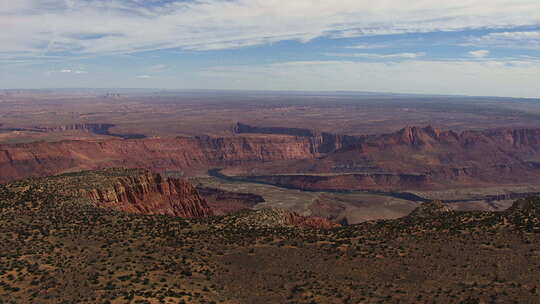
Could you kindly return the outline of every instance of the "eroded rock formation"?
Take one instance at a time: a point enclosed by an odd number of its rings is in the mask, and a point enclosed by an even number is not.
[[[145,214],[156,214],[176,216],[186,218],[194,218],[212,216],[213,212],[204,198],[200,196],[195,187],[186,181],[173,178],[164,178],[160,174],[152,173],[146,170],[137,170],[127,171],[119,169],[112,169],[98,172],[81,173],[82,178],[77,178],[78,182],[74,179],[70,180],[70,175],[66,176],[66,183],[76,183],[67,187],[67,193],[86,198],[98,207],[109,208],[130,213]]]
[[[151,138],[134,140],[109,140],[96,142],[70,141],[47,143],[43,142],[26,144],[0,145],[0,183],[30,176],[40,176],[56,174],[68,171],[117,167],[146,168],[156,171],[181,171],[187,174],[204,172],[210,168],[223,167],[249,168],[246,175],[281,175],[270,178],[272,183],[308,189],[364,190],[444,189],[458,185],[481,186],[500,184],[514,184],[540,179],[537,161],[540,157],[540,129],[511,129],[455,132],[442,130],[431,127],[408,127],[391,134],[375,135],[354,137],[322,133],[301,129],[277,128],[261,128],[238,124],[234,129],[237,135],[229,137],[206,137]],[[289,173],[295,173],[297,177],[285,176]]]
[[[89,170],[114,167],[147,168],[157,171],[174,170],[186,171],[199,169],[203,170],[217,166],[230,166],[273,161],[311,158],[315,157],[309,139],[301,137],[279,136],[266,137],[262,136],[255,136],[243,137],[238,136],[226,138],[202,137],[189,138],[185,137],[161,139],[121,140],[111,140],[98,142],[78,141],[67,141],[50,143],[42,142],[26,144],[0,145],[0,182],[6,182],[31,176],[42,176],[58,174],[63,172],[77,170]]]

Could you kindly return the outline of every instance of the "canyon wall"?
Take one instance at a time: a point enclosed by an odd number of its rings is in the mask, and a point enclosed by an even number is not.
[[[445,131],[430,127],[408,127],[390,134],[351,137],[319,133],[301,129],[271,128],[260,128],[239,124],[235,128],[237,135],[226,137],[206,137],[151,138],[131,140],[40,142],[36,143],[0,145],[0,182],[4,183],[25,177],[51,175],[66,172],[114,167],[145,168],[161,172],[168,171],[184,173],[188,175],[204,172],[210,168],[227,167],[249,168],[249,175],[281,175],[277,177],[268,177],[273,184],[290,185],[297,188],[346,190],[363,189],[391,190],[400,189],[439,189],[458,185],[483,186],[490,184],[511,184],[540,179],[539,161],[540,157],[540,129],[507,129],[463,132]],[[282,176],[290,173],[311,174],[297,177]],[[259,131],[265,134],[251,134]]]
[[[479,131],[465,131],[460,133],[429,127],[406,127],[394,133],[356,137],[354,144],[346,145],[331,153],[327,153],[315,160],[304,160],[293,163],[285,168],[263,164],[252,169],[249,178],[284,187],[309,190],[376,190],[389,191],[439,189],[451,188],[461,185],[484,187],[490,185],[527,183],[540,180],[539,160],[540,156],[540,129],[503,129]],[[257,128],[247,128],[244,132],[257,132]],[[273,128],[267,128],[264,132],[271,132]],[[288,131],[279,129],[274,132],[283,132]]]
[[[233,128],[233,133],[238,134],[264,134],[285,135],[306,137],[310,139],[313,149],[312,153],[330,153],[345,148],[349,148],[353,147],[363,140],[365,137],[359,137],[321,132],[308,129],[296,128],[272,127],[256,127],[240,123],[236,123]]]
[[[265,183],[282,187],[312,191],[349,191],[353,190],[366,191],[370,190],[385,191],[397,191],[405,189],[429,189],[431,185],[428,177],[424,175],[400,174],[354,174],[332,175],[308,175],[297,174],[293,175],[249,176],[246,180]]]
[[[124,212],[142,214],[157,214],[175,216],[186,218],[194,218],[212,216],[213,212],[208,205],[205,199],[201,197],[196,189],[189,182],[172,178],[163,178],[161,175],[142,170],[139,173],[112,177],[104,176],[101,182],[92,183],[70,190],[71,194],[87,198],[96,206],[104,208],[109,208]]]
[[[316,157],[309,139],[303,137],[277,136],[266,137],[258,136],[236,136],[227,138],[199,137],[189,138],[185,137],[161,139],[119,140],[98,141],[94,142],[86,141],[68,141],[49,143],[43,142],[23,144],[0,145],[0,182],[4,183],[13,180],[33,176],[41,176],[52,175],[72,171],[97,169],[113,167],[146,168],[158,171],[174,170],[187,171],[219,166],[228,166],[284,160],[303,159]]]

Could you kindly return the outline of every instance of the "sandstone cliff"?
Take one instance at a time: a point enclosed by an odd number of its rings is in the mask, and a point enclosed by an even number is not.
[[[540,129],[509,129],[455,132],[428,127],[408,127],[391,134],[351,137],[321,133],[300,129],[274,128],[261,128],[238,124],[234,132],[244,134],[227,137],[197,137],[159,138],[132,140],[111,140],[96,142],[70,141],[47,143],[0,145],[0,182],[6,182],[24,177],[50,175],[69,171],[98,169],[112,167],[127,167],[146,168],[156,171],[181,171],[188,174],[203,172],[211,168],[222,167],[249,168],[248,175],[280,175],[295,173],[315,175],[323,172],[326,177],[279,177],[279,184],[286,185],[292,178],[296,188],[311,183],[310,189],[441,189],[458,185],[481,186],[497,184],[513,184],[540,179],[538,160],[540,156]]]
[[[172,178],[165,178],[158,174],[143,170],[108,169],[94,172],[84,172],[59,176],[51,179],[57,183],[61,182],[66,185],[63,191],[71,195],[87,198],[96,206],[104,208],[109,208],[130,213],[145,214],[156,214],[176,216],[185,218],[204,217],[213,215],[212,211],[206,202],[192,185],[186,181]]]
[[[89,170],[113,167],[147,168],[157,171],[176,170],[180,171],[205,170],[211,167],[222,166],[233,166],[282,160],[289,160],[311,158],[315,157],[309,139],[301,137],[281,136],[238,136],[226,138],[202,137],[189,138],[185,137],[158,139],[120,140],[112,140],[96,142],[80,141],[67,141],[50,143],[42,142],[26,144],[0,145],[0,183],[31,176],[42,176],[58,174],[66,171]]]
[[[345,148],[350,148],[362,141],[364,137],[359,137],[321,132],[308,129],[296,128],[272,127],[256,127],[240,123],[236,123],[233,128],[233,133],[238,134],[275,134],[306,137],[309,138],[312,145],[312,153],[330,153]]]

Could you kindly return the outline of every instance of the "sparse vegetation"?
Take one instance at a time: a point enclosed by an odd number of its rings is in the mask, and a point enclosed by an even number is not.
[[[85,200],[66,193],[65,176],[33,179],[0,186],[0,303],[330,303],[535,303],[540,301],[538,269],[540,265],[540,199],[534,198],[519,201],[507,212],[430,212],[394,220],[377,221],[328,230],[301,229],[279,224],[272,210],[246,211],[233,215],[189,220],[167,216],[128,214],[92,206]],[[70,175],[82,184],[71,183],[70,187],[82,186],[97,173],[85,172]],[[111,170],[110,175],[130,174],[131,171]]]

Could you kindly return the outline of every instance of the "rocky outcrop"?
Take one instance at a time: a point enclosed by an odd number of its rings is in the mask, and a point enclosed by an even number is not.
[[[213,213],[205,199],[200,196],[195,187],[186,181],[172,178],[165,178],[160,175],[143,170],[135,174],[112,176],[105,171],[102,182],[96,179],[94,183],[90,178],[83,189],[72,189],[71,193],[80,196],[88,198],[94,205],[105,208],[109,208],[130,213],[145,214],[157,214],[175,216],[186,218],[194,218],[211,216]]]
[[[509,222],[513,223],[518,229],[522,229],[528,232],[533,232],[540,235],[540,197],[536,196],[537,197],[531,197],[518,200],[508,209],[504,213]]]
[[[251,209],[258,204],[265,202],[264,198],[259,195],[248,193],[242,193],[226,191],[221,189],[202,187],[197,187],[197,189],[200,194],[208,203],[215,215],[223,215],[232,214],[244,210]]]
[[[316,217],[307,217],[299,215],[298,213],[282,209],[260,209],[262,210],[252,211],[249,213],[239,215],[236,221],[240,224],[255,227],[274,227],[291,226],[314,229],[331,229],[341,226],[338,224],[325,219]]]
[[[413,218],[424,218],[435,217],[440,215],[447,214],[453,212],[453,210],[441,201],[435,201],[431,202],[423,203],[409,214],[408,217]]]
[[[233,128],[233,133],[238,134],[274,134],[307,137],[309,138],[312,145],[312,153],[330,153],[345,148],[351,148],[363,140],[363,137],[359,137],[321,132],[308,129],[296,128],[272,127],[256,127],[245,124],[239,123],[235,124]]]
[[[531,196],[531,197],[520,199],[514,202],[512,205],[506,212],[512,214],[520,213],[525,214],[533,214],[540,215],[540,196]]]
[[[288,224],[299,227],[315,229],[330,229],[334,228],[342,226],[338,224],[323,218],[317,217],[308,217],[302,216],[294,212],[289,212],[285,215],[284,215]]]

